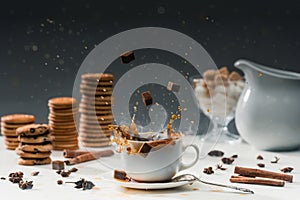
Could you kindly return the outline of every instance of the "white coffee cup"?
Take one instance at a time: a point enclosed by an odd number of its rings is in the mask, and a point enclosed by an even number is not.
[[[133,179],[137,181],[146,182],[161,182],[170,180],[174,175],[180,171],[187,169],[195,165],[199,158],[199,150],[197,146],[192,144],[187,145],[183,145],[183,141],[182,137],[170,141],[172,142],[165,144],[161,144],[154,148],[147,154],[135,153],[130,154],[126,151],[121,153],[121,158],[124,165],[124,169],[129,176]],[[192,148],[195,150],[195,154],[194,158],[190,163],[186,164],[182,162],[182,157],[184,153],[187,148]],[[137,141],[129,140],[129,146],[134,147],[139,147],[145,143],[147,144],[151,144],[151,142]],[[163,143],[162,140],[159,141]]]

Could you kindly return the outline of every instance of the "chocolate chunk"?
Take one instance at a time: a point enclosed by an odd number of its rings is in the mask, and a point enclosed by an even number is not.
[[[33,176],[37,176],[39,173],[39,171],[34,171],[36,172],[32,172],[31,175]]]
[[[61,170],[57,170],[56,173],[59,174],[63,171]]]
[[[222,157],[224,154],[225,153],[219,150],[213,150],[208,153],[209,156],[218,157]]]
[[[129,51],[124,53],[119,57],[121,58],[121,62],[124,64],[127,64],[134,60],[135,60],[134,52],[133,51]]]
[[[30,133],[34,133],[35,132],[35,128],[30,128]]]
[[[57,184],[59,185],[63,184],[63,181],[61,180],[57,180]]]
[[[216,165],[217,169],[224,170],[228,169],[226,168],[225,168],[220,164],[218,164]]]
[[[10,177],[9,180],[10,182],[14,183],[18,183],[23,180],[21,179],[23,178],[18,177]]]
[[[152,104],[153,104],[153,100],[150,92],[148,91],[142,93],[142,97],[143,103],[147,106],[148,106]]]
[[[263,168],[265,167],[265,164],[261,163],[258,163],[257,166]]]
[[[169,81],[168,84],[167,88],[169,91],[178,92],[179,92],[180,86],[175,83]]]
[[[263,160],[263,157],[260,155],[258,155],[257,158],[257,160]]]
[[[231,158],[238,158],[238,155],[234,154],[236,155],[232,155]]]
[[[52,161],[52,169],[55,170],[64,170],[65,166],[65,163],[64,162],[59,160],[54,160],[56,161]]]
[[[233,163],[235,159],[231,157],[229,158],[224,157],[223,159],[222,157],[222,161],[224,164],[228,164],[229,165]]]
[[[284,167],[286,168],[282,168],[281,171],[285,173],[289,173],[292,172],[293,168],[291,167]]]
[[[126,181],[124,180],[129,181],[129,179],[126,172],[121,170],[114,170],[114,178],[116,179]]]
[[[145,153],[146,154],[150,152],[152,148],[148,143],[144,143],[140,149],[139,153]]]
[[[6,180],[6,178],[5,177],[1,177],[0,179],[2,180]]]

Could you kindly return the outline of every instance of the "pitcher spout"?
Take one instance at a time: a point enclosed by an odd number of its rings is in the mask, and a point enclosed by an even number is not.
[[[236,61],[234,64],[235,67],[243,71],[246,77],[251,75],[254,73],[259,75],[262,74],[283,79],[289,79],[296,80],[300,80],[300,74],[298,73],[282,70],[271,68],[246,60],[241,59],[241,60]]]

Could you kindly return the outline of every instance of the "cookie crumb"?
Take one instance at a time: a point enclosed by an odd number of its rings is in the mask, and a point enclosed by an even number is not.
[[[31,175],[33,176],[37,176],[39,173],[39,171],[34,171],[36,172],[32,172]]]
[[[265,166],[266,165],[262,163],[258,163],[257,166],[261,168],[264,168]]]
[[[263,160],[264,158],[260,155],[258,155],[257,158],[257,160]]]
[[[212,168],[213,167],[207,167],[209,168],[204,168],[203,173],[208,174],[209,175],[214,173],[214,172]]]
[[[286,168],[282,168],[281,171],[285,173],[289,173],[293,171],[293,168],[291,167],[284,167]]]

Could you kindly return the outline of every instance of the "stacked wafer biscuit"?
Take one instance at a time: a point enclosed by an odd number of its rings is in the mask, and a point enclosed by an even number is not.
[[[82,81],[80,87],[80,91],[82,95],[79,111],[81,112],[80,119],[79,139],[81,144],[86,147],[101,147],[110,145],[110,140],[111,132],[107,126],[112,123],[113,119],[111,107],[112,101],[112,97],[114,76],[111,74],[93,74],[90,73],[81,75]]]
[[[16,134],[16,130],[17,128],[25,125],[34,123],[35,122],[35,118],[33,115],[19,114],[13,114],[11,115],[2,116],[1,119],[1,133],[4,137],[4,138],[6,149],[13,150],[15,150],[18,146],[19,144],[18,137]]]
[[[54,136],[53,147],[54,150],[75,149],[79,149],[78,143],[77,124],[78,108],[76,99],[69,97],[56,97],[58,98],[53,98],[48,101],[49,111],[49,115],[48,117],[50,129],[53,136]]]
[[[31,124],[20,127],[16,130],[16,134],[18,135],[18,139],[20,143],[17,149],[16,147],[16,152],[20,157],[18,160],[18,164],[23,165],[37,165],[48,164],[52,162],[50,157],[52,148],[52,142],[53,138],[50,133],[49,126],[46,124]]]

